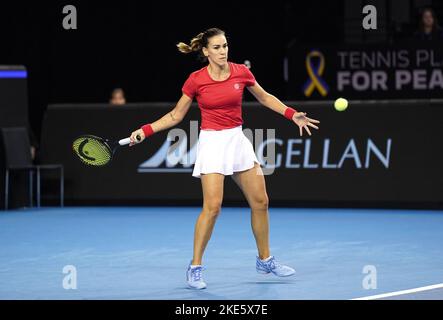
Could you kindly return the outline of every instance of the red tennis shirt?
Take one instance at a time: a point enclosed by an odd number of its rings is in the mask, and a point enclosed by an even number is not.
[[[255,84],[255,79],[253,75],[245,65],[228,62],[230,70],[230,76],[226,80],[220,81],[216,81],[211,78],[206,67],[192,73],[183,85],[182,92],[192,99],[195,97],[201,111],[201,124],[200,128],[203,130],[219,130],[237,127],[243,123],[242,114],[242,100],[244,88]]]

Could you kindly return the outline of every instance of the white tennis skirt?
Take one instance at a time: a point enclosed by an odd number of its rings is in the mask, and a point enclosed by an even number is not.
[[[196,159],[192,175],[197,178],[201,178],[201,174],[218,173],[225,175],[231,175],[235,172],[247,170],[253,168],[255,163],[259,163],[251,143],[244,134],[241,125],[234,128],[219,130],[201,130],[199,136],[197,147]]]

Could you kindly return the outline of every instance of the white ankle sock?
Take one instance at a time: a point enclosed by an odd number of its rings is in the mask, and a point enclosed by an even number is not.
[[[191,268],[201,267],[201,265],[190,265]]]
[[[269,258],[263,259],[259,259],[263,262],[266,262],[270,260],[272,257],[272,256],[267,257]]]

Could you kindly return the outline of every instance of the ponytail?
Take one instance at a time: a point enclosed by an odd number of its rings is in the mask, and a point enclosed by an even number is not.
[[[177,46],[179,51],[186,54],[193,52],[197,52],[201,50],[202,50],[203,46],[202,40],[203,40],[204,33],[199,33],[198,35],[191,40],[190,45],[187,44],[182,42],[178,43]]]
[[[202,49],[208,45],[208,39],[214,36],[219,35],[225,35],[225,32],[223,30],[216,28],[210,28],[205,31],[200,33],[191,40],[189,45],[183,42],[180,42],[176,45],[179,51],[185,54],[194,52],[198,52],[199,56],[201,60],[206,61],[207,59],[203,54]]]

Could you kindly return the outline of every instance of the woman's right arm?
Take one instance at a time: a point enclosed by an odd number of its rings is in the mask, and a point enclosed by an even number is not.
[[[164,130],[168,129],[175,126],[181,122],[187,113],[190,107],[192,102],[191,98],[184,94],[183,94],[173,110],[169,112],[159,119],[152,123],[150,125],[154,133]],[[141,142],[145,139],[145,135],[143,129],[141,128],[131,133],[130,139],[131,141],[130,146]],[[140,140],[135,140],[138,134],[141,138]]]

